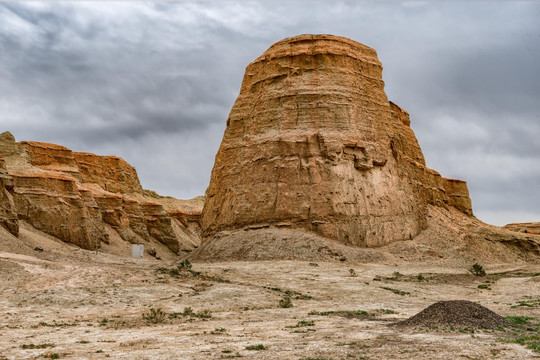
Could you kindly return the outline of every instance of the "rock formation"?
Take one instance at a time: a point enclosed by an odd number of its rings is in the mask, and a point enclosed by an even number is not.
[[[13,198],[11,193],[14,187],[14,180],[7,172],[4,159],[0,154],[0,226],[5,228],[11,233],[17,237],[19,232],[19,227],[17,215],[15,209]]]
[[[250,229],[274,227],[303,229],[343,243],[363,247],[381,246],[395,241],[411,239],[427,226],[428,205],[456,208],[465,215],[473,215],[466,182],[446,178],[426,167],[423,155],[410,125],[409,115],[398,106],[387,100],[382,79],[382,67],[374,49],[345,38],[327,35],[302,35],[283,40],[273,45],[247,67],[239,95],[231,111],[223,139],[216,158],[202,216],[203,236],[209,238],[222,232],[241,228]]]
[[[540,222],[531,222],[527,223],[513,223],[505,225],[503,228],[512,231],[519,232],[527,234],[531,234],[540,235]]]
[[[78,153],[59,145],[29,141],[16,142],[10,132],[0,134],[0,188],[0,224],[17,236],[19,221],[24,221],[35,228],[66,242],[88,249],[96,249],[109,241],[109,229],[118,233],[123,240],[133,243],[159,242],[165,245],[174,253],[193,250],[199,243],[199,218],[202,207],[200,203],[161,197],[153,192],[143,190],[135,169],[121,158],[113,156],[100,156],[88,153]],[[178,218],[178,213],[189,213],[193,215],[183,221]]]

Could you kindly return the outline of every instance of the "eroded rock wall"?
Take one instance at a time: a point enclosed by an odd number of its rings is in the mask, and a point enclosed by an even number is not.
[[[526,234],[529,234],[540,235],[540,222],[530,222],[526,223],[513,223],[505,225],[503,228],[511,231],[518,232]]]
[[[0,154],[0,226],[4,227],[11,233],[16,236],[18,236],[19,230],[18,218],[16,212],[12,194],[14,186],[14,180],[7,172],[4,158]]]
[[[99,247],[104,233],[96,232],[96,225],[91,222],[102,220],[91,216],[83,198],[78,190],[76,183],[73,179],[47,174],[17,174],[13,176],[15,180],[14,193],[14,202],[19,219],[24,220],[37,229],[56,237],[65,242],[74,244],[86,249],[95,249]]]
[[[121,158],[114,156],[101,156],[90,153],[75,152],[74,157],[81,175],[83,183],[95,183],[108,192],[127,194],[135,192],[142,192],[142,188],[135,168]]]
[[[438,173],[426,167],[424,157],[410,125],[409,115],[398,106],[387,100],[382,79],[382,67],[373,49],[349,39],[327,35],[303,35],[283,40],[273,45],[247,67],[239,95],[230,113],[222,142],[217,155],[202,215],[203,236],[209,238],[222,231],[243,228],[280,227],[301,228],[344,243],[364,247],[378,246],[415,237],[427,225],[427,205],[452,206],[467,214],[472,214],[467,188],[464,182],[442,178]]]
[[[192,229],[198,227],[198,220],[202,207],[191,202],[161,197],[153,192],[143,190],[134,167],[118,157],[73,152],[69,149],[59,145],[30,141],[16,142],[12,135],[7,132],[0,135],[0,153],[6,157],[0,159],[0,224],[16,235],[18,231],[18,220],[24,220],[35,228],[66,242],[88,249],[97,249],[104,243],[109,244],[108,227],[119,234],[121,239],[131,243],[162,242],[174,253],[193,250],[200,242],[200,234]],[[177,212],[192,211],[192,218],[182,223],[176,219]],[[167,206],[167,211],[161,203],[162,199]],[[146,205],[150,202],[157,203],[151,207]]]

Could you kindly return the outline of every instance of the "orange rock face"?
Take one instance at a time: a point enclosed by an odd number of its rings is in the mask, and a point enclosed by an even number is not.
[[[109,235],[107,228],[117,232],[122,239],[130,243],[161,242],[175,253],[192,250],[199,244],[198,221],[202,207],[191,203],[170,198],[165,199],[152,192],[143,190],[135,169],[121,158],[113,156],[100,156],[88,153],[77,153],[59,145],[28,141],[16,143],[11,133],[2,133],[0,137],[0,154],[5,155],[5,159],[0,157],[0,224],[14,234],[18,234],[18,220],[23,220],[37,229],[66,242],[74,244],[86,249],[97,249],[104,243],[109,244]],[[192,211],[192,217],[183,222],[177,218],[176,212]],[[163,206],[160,201],[166,202],[168,211]],[[152,200],[156,205],[146,206]]]
[[[26,221],[35,228],[56,237],[65,242],[72,243],[86,249],[97,249],[100,245],[100,241],[107,235],[102,231],[96,231],[94,223],[101,222],[101,218],[96,218],[96,213],[91,214],[73,179],[47,174],[34,174],[14,175],[15,182],[14,191],[14,201],[19,219]]]
[[[59,145],[39,142],[28,141],[18,142],[19,151],[28,161],[30,165],[46,170],[56,171],[69,174],[73,176],[77,177],[79,172],[73,153],[70,149]]]
[[[123,193],[142,192],[142,188],[135,168],[121,158],[114,156],[101,156],[89,153],[74,152],[74,156],[82,177],[82,181],[86,183],[95,183],[101,186],[104,190],[115,193]]]
[[[540,222],[531,222],[527,223],[513,223],[505,225],[503,228],[509,230],[522,233],[540,235]]]
[[[387,100],[382,79],[382,67],[373,49],[349,39],[327,35],[302,35],[283,40],[273,45],[247,67],[239,95],[231,111],[224,136],[217,155],[202,216],[203,237],[209,238],[225,230],[274,226],[300,228],[348,244],[364,247],[378,246],[416,236],[426,225],[427,205],[452,206],[472,216],[471,204],[465,182],[447,179],[426,167],[422,152],[410,125],[409,115],[398,106]]]

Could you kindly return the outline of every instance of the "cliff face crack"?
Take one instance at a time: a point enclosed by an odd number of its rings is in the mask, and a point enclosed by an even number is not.
[[[328,35],[302,35],[277,42],[247,67],[240,93],[231,111],[230,118],[236,120],[228,122],[212,175],[202,216],[203,235],[208,238],[224,230],[230,230],[254,224],[290,224],[294,228],[314,231],[326,237],[360,246],[376,246],[416,236],[426,225],[427,206],[431,204],[456,208],[466,214],[473,214],[465,182],[455,182],[442,178],[438,173],[426,168],[423,156],[405,111],[387,100],[382,79],[382,67],[373,49],[349,39]],[[220,190],[232,187],[239,190],[233,193]]]

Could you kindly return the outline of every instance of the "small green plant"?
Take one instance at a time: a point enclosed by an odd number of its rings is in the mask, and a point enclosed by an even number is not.
[[[392,292],[398,295],[404,296],[406,295],[410,295],[410,293],[405,291],[400,290],[388,287],[381,287],[381,288]]]
[[[501,339],[502,342],[509,343],[514,343],[519,344],[525,346],[529,349],[533,350],[535,352],[540,353],[540,336],[534,335],[532,336],[519,336],[514,338],[506,339]]]
[[[311,320],[305,321],[307,320],[301,320],[303,321],[299,321],[296,325],[288,326],[285,327],[287,328],[294,328],[305,327],[314,326],[315,324],[315,322]]]
[[[152,308],[146,313],[142,314],[142,318],[148,322],[148,323],[152,323],[155,324],[164,322],[167,316],[167,313],[165,312],[160,308]]]
[[[416,278],[417,278],[418,281],[424,281],[425,279],[425,278],[422,274],[418,274]]]
[[[397,312],[393,310],[389,309],[376,309],[375,311],[379,313],[388,314],[397,314]]]
[[[221,357],[219,358],[226,359],[235,358],[239,358],[244,357],[238,352],[234,353],[236,354],[226,355],[221,355]],[[222,351],[222,352],[226,352],[224,351],[226,350]],[[231,350],[230,352],[232,352]]]
[[[282,308],[289,308],[293,307],[293,304],[289,296],[284,296],[279,302],[279,307]]]
[[[40,322],[39,324],[40,326],[55,327],[75,326],[78,324],[74,323],[59,323],[54,320],[53,323]]]
[[[535,319],[534,317],[524,316],[506,316],[505,318],[514,324],[519,325],[525,325],[529,324],[532,320],[536,320]]]
[[[106,318],[104,318],[99,322],[99,326],[105,326],[111,321],[113,321]]]
[[[476,263],[471,266],[468,271],[472,274],[476,276],[486,276],[486,273],[482,265]]]
[[[192,269],[192,265],[190,261],[187,259],[186,259],[182,261],[177,265],[178,270],[180,270],[180,271],[185,269],[186,270]]]
[[[60,358],[60,354],[56,353],[53,353],[49,352],[42,355],[43,358],[52,359],[58,359]]]
[[[484,289],[491,290],[491,288],[489,284],[479,284],[478,287],[480,289]]]
[[[323,316],[334,315],[348,317],[361,317],[370,316],[370,315],[367,311],[361,310],[357,310],[355,311],[324,311],[326,312],[312,311],[307,314],[310,315],[316,315]]]
[[[37,344],[39,345],[31,344],[25,344],[21,345],[21,348],[24,349],[39,349],[50,348],[55,347],[55,344],[49,343],[44,343],[42,344]]]
[[[293,298],[297,300],[309,300],[313,299],[313,297],[309,295],[300,293],[300,292],[292,290],[288,290],[288,289],[284,290],[278,287],[263,286],[263,288],[282,293],[286,296]]]
[[[540,299],[530,299],[532,300],[527,300],[519,301],[516,305],[512,305],[511,308],[524,307],[540,307]]]
[[[262,344],[259,344],[255,345],[250,345],[245,347],[246,350],[254,350],[258,351],[263,350],[267,350],[267,348]]]
[[[203,319],[208,319],[212,317],[211,311],[206,309],[192,315],[192,316],[197,317]]]
[[[351,277],[353,277],[357,276],[356,272],[355,270],[351,268],[350,270],[349,268],[349,273]]]
[[[206,309],[196,313],[191,307],[185,307],[183,311],[184,312],[175,312],[168,314],[169,319],[176,319],[182,317],[182,318],[187,317],[191,318],[189,319],[195,318],[208,319],[212,317],[212,314],[210,310],[206,310]]]
[[[210,331],[210,334],[216,335],[214,334],[219,334],[223,333],[227,331],[225,328],[216,328],[212,331]]]

